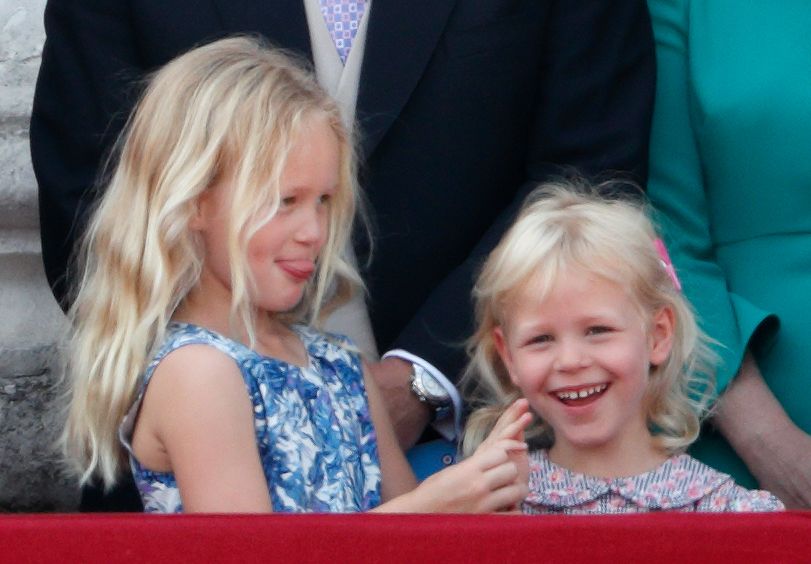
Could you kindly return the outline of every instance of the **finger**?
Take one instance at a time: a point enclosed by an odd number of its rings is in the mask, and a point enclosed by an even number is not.
[[[529,477],[531,472],[528,454],[526,451],[522,452],[513,451],[508,453],[508,456],[511,461],[516,464],[519,472],[519,476],[516,480],[525,483],[529,483]]]
[[[484,449],[480,447],[468,461],[473,464],[482,472],[508,461],[512,453],[526,453],[528,449],[527,443],[510,439],[503,439],[492,444],[486,445]]]
[[[484,491],[493,492],[506,487],[515,486],[528,489],[529,474],[524,472],[522,466],[514,460],[509,461],[489,469],[482,474],[483,486]]]
[[[494,512],[506,510],[512,510],[520,505],[527,496],[529,492],[528,488],[524,485],[514,484],[510,484],[506,486],[493,491],[483,499],[480,505],[482,512]]]
[[[522,415],[528,411],[528,403],[526,399],[520,398],[511,404],[501,415],[496,422],[488,437],[500,438],[503,434],[504,429],[519,419]]]
[[[520,474],[528,476],[529,472],[524,470],[524,468],[529,468],[527,454],[527,447],[525,443],[504,440],[500,442],[498,446],[484,451],[477,451],[476,455],[465,461],[470,471],[483,475],[490,471],[506,464],[518,469]],[[498,484],[491,482],[489,487],[496,487]]]
[[[516,504],[515,506],[509,507],[502,510],[496,510],[499,514],[504,515],[515,515],[519,516],[524,515],[520,507],[520,504]]]
[[[510,423],[502,429],[498,437],[495,438],[508,438],[523,441],[524,437],[524,432],[531,422],[533,417],[531,413],[525,412],[516,420]]]
[[[464,462],[482,472],[503,463],[508,460],[508,450],[502,446],[497,446],[495,443],[491,444],[483,444]]]
[[[516,401],[514,402],[502,412],[493,426],[484,442],[488,442],[496,439],[500,437],[504,428],[517,419],[520,415],[520,411]]]
[[[489,449],[499,449],[509,453],[514,452],[518,452],[520,453],[528,451],[528,446],[526,442],[520,440],[510,439],[501,439],[490,445]]]
[[[520,477],[519,467],[513,462],[508,460],[503,463],[488,469],[482,473],[482,478],[488,491],[493,491],[518,482]]]

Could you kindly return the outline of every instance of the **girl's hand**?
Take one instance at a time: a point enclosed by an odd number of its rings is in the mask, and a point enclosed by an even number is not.
[[[527,399],[521,398],[513,403],[498,420],[490,433],[483,443],[477,449],[476,453],[485,446],[501,439],[510,439],[523,442],[525,430],[532,420],[532,415],[529,411],[529,405]],[[529,474],[529,462],[526,449],[519,451],[509,451],[509,457],[518,469],[517,483],[528,484]],[[523,498],[510,509],[520,513],[520,503]]]
[[[498,511],[511,510],[526,497],[528,490],[526,479],[522,474],[520,458],[526,458],[526,443],[509,439],[500,440],[484,444],[469,458],[429,477],[411,494],[417,507],[417,511],[455,513],[485,513]]]
[[[424,512],[457,513],[483,513],[499,511],[514,511],[528,493],[528,472],[527,445],[523,440],[524,430],[532,419],[526,400],[518,400],[500,417],[489,436],[468,459],[430,476],[415,489],[380,506],[374,511],[419,513]]]
[[[509,407],[505,411],[499,418],[488,436],[478,448],[477,451],[487,444],[496,442],[502,439],[509,439],[524,442],[524,432],[526,428],[532,420],[532,416],[529,410],[529,405],[526,399],[522,398],[517,400]]]
[[[533,418],[528,411],[528,401],[520,399],[510,406],[500,418],[487,438],[469,458],[428,478],[414,493],[433,497],[436,502],[435,512],[468,512],[473,513],[515,510],[528,493],[529,465],[527,455],[527,446],[524,440],[524,431]]]

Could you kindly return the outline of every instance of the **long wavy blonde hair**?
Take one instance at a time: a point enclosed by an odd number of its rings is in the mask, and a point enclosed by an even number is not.
[[[231,270],[231,323],[253,337],[254,319],[249,297],[253,285],[246,254],[248,240],[279,208],[279,182],[288,156],[300,132],[313,118],[325,119],[338,139],[341,155],[340,184],[330,204],[327,240],[318,259],[315,274],[298,306],[286,315],[287,320],[317,323],[323,313],[362,285],[354,267],[344,256],[358,202],[352,145],[336,104],[319,86],[304,63],[251,37],[223,39],[190,51],[167,64],[153,76],[119,139],[109,181],[87,228],[79,252],[80,277],[70,314],[73,326],[67,369],[70,400],[63,442],[68,459],[74,462],[83,482],[98,477],[107,487],[115,483],[123,455],[117,437],[117,427],[135,398],[143,370],[161,342],[173,312],[199,280],[203,258],[201,241],[189,225],[201,194],[225,175],[231,178],[228,245]]]
[[[520,395],[496,349],[493,333],[495,328],[503,325],[508,304],[530,281],[543,299],[561,277],[573,272],[590,273],[625,288],[642,318],[649,320],[663,307],[671,307],[675,317],[673,345],[669,358],[660,365],[652,367],[645,399],[646,418],[655,440],[668,452],[680,452],[696,439],[713,390],[715,354],[709,348],[709,339],[699,330],[690,306],[666,272],[655,245],[658,236],[642,205],[627,200],[609,199],[599,194],[613,190],[611,183],[593,187],[582,181],[551,183],[538,187],[528,198],[515,222],[485,262],[474,288],[477,330],[468,342],[469,364],[463,379],[465,393],[474,410],[467,421],[462,453],[470,454],[485,437],[503,411]],[[527,440],[538,447],[550,447],[554,441],[553,430],[539,417],[528,430]]]

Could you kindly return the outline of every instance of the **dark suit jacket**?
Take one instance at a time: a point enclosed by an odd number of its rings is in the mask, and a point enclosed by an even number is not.
[[[644,0],[376,0],[372,4],[357,104],[362,161],[361,180],[371,208],[375,229],[373,258],[365,277],[371,295],[371,315],[379,349],[403,348],[423,357],[455,379],[465,361],[461,343],[471,332],[470,291],[476,266],[496,242],[528,189],[558,171],[558,165],[574,166],[584,172],[631,171],[643,182],[654,85],[654,58],[649,19]],[[94,196],[96,174],[138,94],[137,80],[190,47],[231,33],[260,33],[277,45],[310,55],[309,37],[302,0],[49,0],[45,15],[47,35],[31,120],[31,149],[39,187],[43,256],[48,277],[58,299],[64,298],[68,258]]]
[[[375,0],[372,6],[358,99],[363,185],[372,209],[375,231],[374,258],[365,276],[370,291],[373,326],[381,350],[400,347],[426,358],[454,380],[464,360],[458,345],[470,332],[469,293],[475,268],[505,227],[513,208],[532,184],[547,178],[560,165],[573,165],[590,174],[608,169],[644,174],[654,82],[654,60],[648,14],[643,0],[491,0]],[[99,165],[121,127],[138,91],[132,82],[196,44],[237,32],[259,32],[275,44],[310,55],[310,45],[302,0],[50,0],[45,15],[47,36],[31,122],[32,157],[39,185],[43,256],[48,277],[59,299],[64,296],[67,259],[84,219]]]

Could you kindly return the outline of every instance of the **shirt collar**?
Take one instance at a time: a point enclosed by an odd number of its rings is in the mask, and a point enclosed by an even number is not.
[[[524,503],[558,509],[569,508],[585,504],[609,493],[615,494],[640,507],[655,510],[666,510],[679,508],[695,503],[732,479],[729,475],[718,472],[686,454],[674,455],[653,470],[636,476],[608,479],[573,472],[550,461],[545,449],[530,454],[530,493]]]

